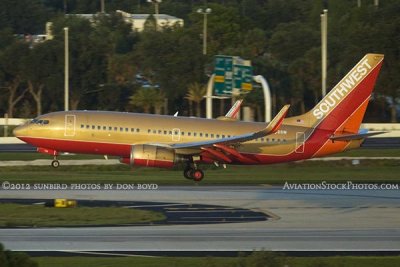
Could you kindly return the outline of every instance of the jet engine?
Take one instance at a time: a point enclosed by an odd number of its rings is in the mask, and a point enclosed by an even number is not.
[[[181,157],[177,156],[174,150],[169,148],[152,145],[132,145],[131,147],[130,154],[130,158],[121,158],[120,161],[122,163],[128,164],[132,166],[137,166],[154,167],[167,168],[174,167],[175,163],[179,162],[183,160]]]

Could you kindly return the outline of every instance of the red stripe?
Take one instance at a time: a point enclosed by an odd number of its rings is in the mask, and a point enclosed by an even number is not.
[[[116,156],[129,157],[131,145],[127,144],[122,144],[102,143],[86,141],[64,140],[59,140],[39,138],[27,137],[18,137],[22,140],[37,147],[51,149],[55,150],[59,152],[66,152],[88,154],[96,154]]]

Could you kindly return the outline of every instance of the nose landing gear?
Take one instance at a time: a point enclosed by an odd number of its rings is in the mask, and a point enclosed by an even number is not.
[[[58,168],[60,165],[59,161],[57,160],[57,156],[54,156],[54,158],[52,162],[51,161],[51,166],[54,168]]]

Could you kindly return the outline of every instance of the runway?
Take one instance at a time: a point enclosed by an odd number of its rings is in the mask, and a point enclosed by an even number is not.
[[[0,229],[0,241],[9,249],[25,251],[233,251],[250,251],[256,249],[283,251],[400,251],[400,190],[285,190],[281,187],[259,186],[203,186],[160,186],[158,190],[150,191],[137,190],[89,191],[0,191],[1,198],[64,198],[98,200],[151,201],[175,203],[213,205],[253,210],[268,215],[269,219],[265,221],[238,223],[139,226],[119,227],[35,229]]]

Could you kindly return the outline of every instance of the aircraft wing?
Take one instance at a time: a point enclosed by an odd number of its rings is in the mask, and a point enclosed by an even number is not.
[[[240,143],[252,140],[272,134],[276,132],[280,127],[289,109],[290,105],[285,105],[275,117],[272,121],[267,124],[265,128],[257,132],[250,133],[224,138],[203,141],[197,142],[191,142],[175,144],[170,145],[171,148],[176,149],[200,148],[212,147],[219,144],[225,144]]]

